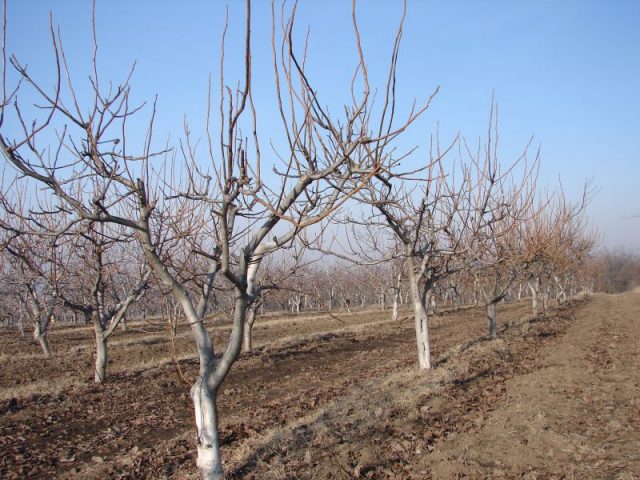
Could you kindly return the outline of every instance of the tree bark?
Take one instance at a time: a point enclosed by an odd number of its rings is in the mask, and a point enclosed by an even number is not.
[[[528,286],[532,296],[532,310],[534,316],[539,314],[539,300],[540,278],[536,277],[528,280]]]
[[[489,302],[486,306],[486,314],[488,322],[488,329],[489,337],[493,339],[497,338],[496,314],[496,302]]]
[[[107,354],[107,338],[101,325],[95,327],[96,353],[95,368],[94,381],[97,383],[102,383],[106,380]]]
[[[414,317],[416,336],[419,365],[419,369],[431,369],[431,365],[430,344],[428,326],[428,315],[427,310],[421,296],[414,268],[413,256],[407,256],[408,278],[413,299],[414,311]],[[429,293],[425,293],[424,297],[428,302]]]
[[[41,329],[40,323],[37,319],[34,330],[34,340],[38,341],[42,349],[43,353],[45,357],[50,357],[51,353],[48,340],[48,331],[45,329]]]
[[[395,322],[398,318],[399,296],[400,296],[399,291],[396,291],[394,295],[391,320]]]
[[[252,329],[255,322],[256,314],[256,308],[250,307],[247,312],[243,334],[243,343],[242,352],[252,352]]]
[[[395,283],[393,286],[393,291],[394,293],[393,297],[392,314],[391,320],[395,322],[398,318],[398,312],[399,302],[401,302],[401,291],[400,284],[402,276],[402,272],[397,274]]]
[[[215,364],[211,363],[207,368],[201,370],[201,374],[190,390],[193,403],[197,433],[197,448],[198,454],[196,462],[202,480],[224,480],[224,474],[220,449],[220,440],[218,430],[218,420],[216,400],[217,390],[209,385],[207,379],[211,377],[215,370]]]
[[[432,312],[435,316],[437,313],[437,303],[436,299],[434,295],[432,295],[429,303],[430,303],[432,310]]]

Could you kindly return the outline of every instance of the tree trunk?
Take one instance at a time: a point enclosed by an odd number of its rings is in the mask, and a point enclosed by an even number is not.
[[[242,352],[252,352],[252,329],[255,322],[256,314],[256,308],[249,308],[247,312],[243,334],[243,341]]]
[[[94,333],[96,345],[96,352],[94,376],[94,383],[103,383],[106,379],[106,370],[108,358],[107,353],[107,336],[101,320],[100,315],[97,311],[93,311],[90,315],[91,316],[91,320],[94,326]],[[89,315],[89,314],[85,314],[85,320]]]
[[[197,448],[198,454],[196,464],[202,480],[223,480],[224,476],[220,447],[220,440],[218,432],[218,420],[216,404],[216,397],[217,391],[209,386],[207,380],[215,368],[213,363],[204,369],[191,389],[191,397],[193,402],[197,433]]]
[[[221,357],[215,358],[211,338],[197,314],[191,309],[187,308],[187,318],[191,323],[198,350],[200,365],[199,376],[191,390],[191,396],[193,402],[197,433],[197,445],[198,455],[196,463],[202,479],[209,480],[223,480],[224,475],[220,450],[220,440],[218,430],[218,421],[216,405],[217,392],[241,350],[249,304],[246,293],[236,288],[236,294],[233,325],[226,350]],[[184,294],[183,301],[183,307],[188,307],[189,298]]]
[[[45,357],[50,357],[51,353],[48,341],[48,333],[46,329],[41,329],[40,322],[36,321],[33,335],[35,340],[39,343],[42,349],[43,353]]]
[[[528,280],[528,286],[530,290],[532,297],[532,308],[534,316],[539,314],[539,300],[540,278],[536,277]]]
[[[25,336],[24,321],[24,313],[21,312],[19,316],[19,319],[18,328],[21,336],[23,337]]]
[[[400,294],[399,290],[396,290],[393,301],[392,312],[391,320],[395,322],[396,320],[397,322],[398,316],[399,300]]]
[[[103,383],[106,378],[107,356],[107,339],[103,331],[97,331],[97,329],[95,333],[96,345],[96,353],[95,370],[94,381],[97,383]]]
[[[490,338],[497,338],[496,315],[496,303],[492,301],[486,304],[486,314],[488,322],[488,330]]]
[[[479,304],[479,297],[480,297],[479,293],[480,286],[479,288],[479,283],[477,278],[474,278],[473,285],[473,306],[478,306]]]
[[[398,312],[399,302],[401,302],[401,286],[402,272],[400,271],[395,278],[395,283],[393,286],[393,293],[394,291],[392,310],[392,315],[391,319],[395,322],[398,318]]]
[[[565,303],[567,299],[565,287],[564,283],[561,280],[558,276],[554,276],[554,278],[558,291],[556,298],[559,304]]]
[[[407,256],[408,277],[414,306],[414,317],[416,336],[419,365],[419,369],[431,369],[431,363],[430,346],[428,326],[428,316],[426,306],[421,297],[418,284],[418,280],[415,275],[413,257]],[[428,302],[430,294],[426,291],[423,296]]]

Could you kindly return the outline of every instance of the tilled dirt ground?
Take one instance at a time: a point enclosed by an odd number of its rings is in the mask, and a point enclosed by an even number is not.
[[[544,316],[531,320],[527,303],[500,306],[499,323],[505,326],[496,341],[478,340],[486,328],[480,309],[442,313],[432,318],[433,351],[438,363],[432,373],[417,372],[412,321],[388,322],[388,312],[374,311],[266,319],[255,328],[255,353],[243,354],[223,386],[220,401],[223,454],[229,478],[636,478],[640,469],[640,383],[638,346],[640,293],[598,297],[556,309]],[[91,330],[53,330],[52,339],[53,358],[43,361],[30,341],[5,334],[0,335],[0,414],[0,478],[194,478],[193,420],[188,390],[198,368],[188,331],[179,331],[173,348],[163,323],[135,324],[113,338],[110,348],[110,378],[106,386],[92,386]],[[215,326],[214,337],[223,339],[228,329]],[[185,382],[171,357],[177,357]]]

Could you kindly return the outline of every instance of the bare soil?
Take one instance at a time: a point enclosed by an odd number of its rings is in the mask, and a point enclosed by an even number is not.
[[[435,369],[430,372],[417,371],[413,324],[407,313],[399,323],[388,322],[389,311],[305,315],[263,319],[255,328],[255,352],[241,356],[222,388],[220,403],[223,454],[229,478],[260,479],[435,478],[640,479],[640,293],[613,296],[600,295],[554,309],[544,316],[530,318],[527,302],[500,306],[497,319],[502,328],[496,341],[480,338],[487,328],[481,309],[448,311],[431,318]],[[195,352],[188,330],[180,330],[173,346],[163,322],[136,323],[115,335],[110,344],[109,382],[101,387],[91,384],[93,356],[90,329],[55,328],[50,337],[54,358],[42,359],[34,342],[3,331],[0,341],[0,478],[120,478],[195,479],[192,409],[187,390],[197,371]],[[212,327],[219,349],[229,329],[223,325]]]

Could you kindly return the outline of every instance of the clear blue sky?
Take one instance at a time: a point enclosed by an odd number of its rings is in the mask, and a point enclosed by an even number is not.
[[[589,209],[592,222],[600,229],[605,247],[625,246],[640,250],[640,218],[630,218],[640,211],[640,1],[451,1],[443,2],[410,0],[400,63],[401,101],[426,99],[438,84],[442,88],[431,110],[406,136],[407,145],[424,144],[438,122],[444,140],[459,131],[472,140],[485,133],[492,90],[500,106],[502,159],[510,162],[533,134],[536,146],[541,144],[543,182],[553,184],[560,175],[569,195],[577,196],[585,178],[592,177],[600,190]],[[184,115],[188,116],[197,135],[205,113],[208,75],[217,75],[220,36],[226,6],[223,1],[123,0],[98,0],[97,14],[101,78],[120,81],[134,59],[138,62],[133,84],[138,99],[148,99],[159,94],[156,135],[180,137]],[[33,76],[51,83],[51,50],[48,40],[48,11],[53,11],[55,23],[60,25],[67,55],[81,83],[87,78],[91,46],[90,21],[91,2],[87,0],[9,0],[8,50],[28,64]],[[309,60],[311,78],[326,104],[346,98],[355,54],[348,0],[301,1],[297,29],[311,28]],[[276,119],[273,107],[270,38],[270,2],[258,0],[254,6],[254,87],[258,101],[259,124],[264,136],[277,137],[278,129],[270,130]],[[401,8],[400,1],[361,0],[358,9],[361,29],[372,75],[383,70]],[[230,1],[230,34],[227,57],[231,59],[239,51],[244,1]]]

